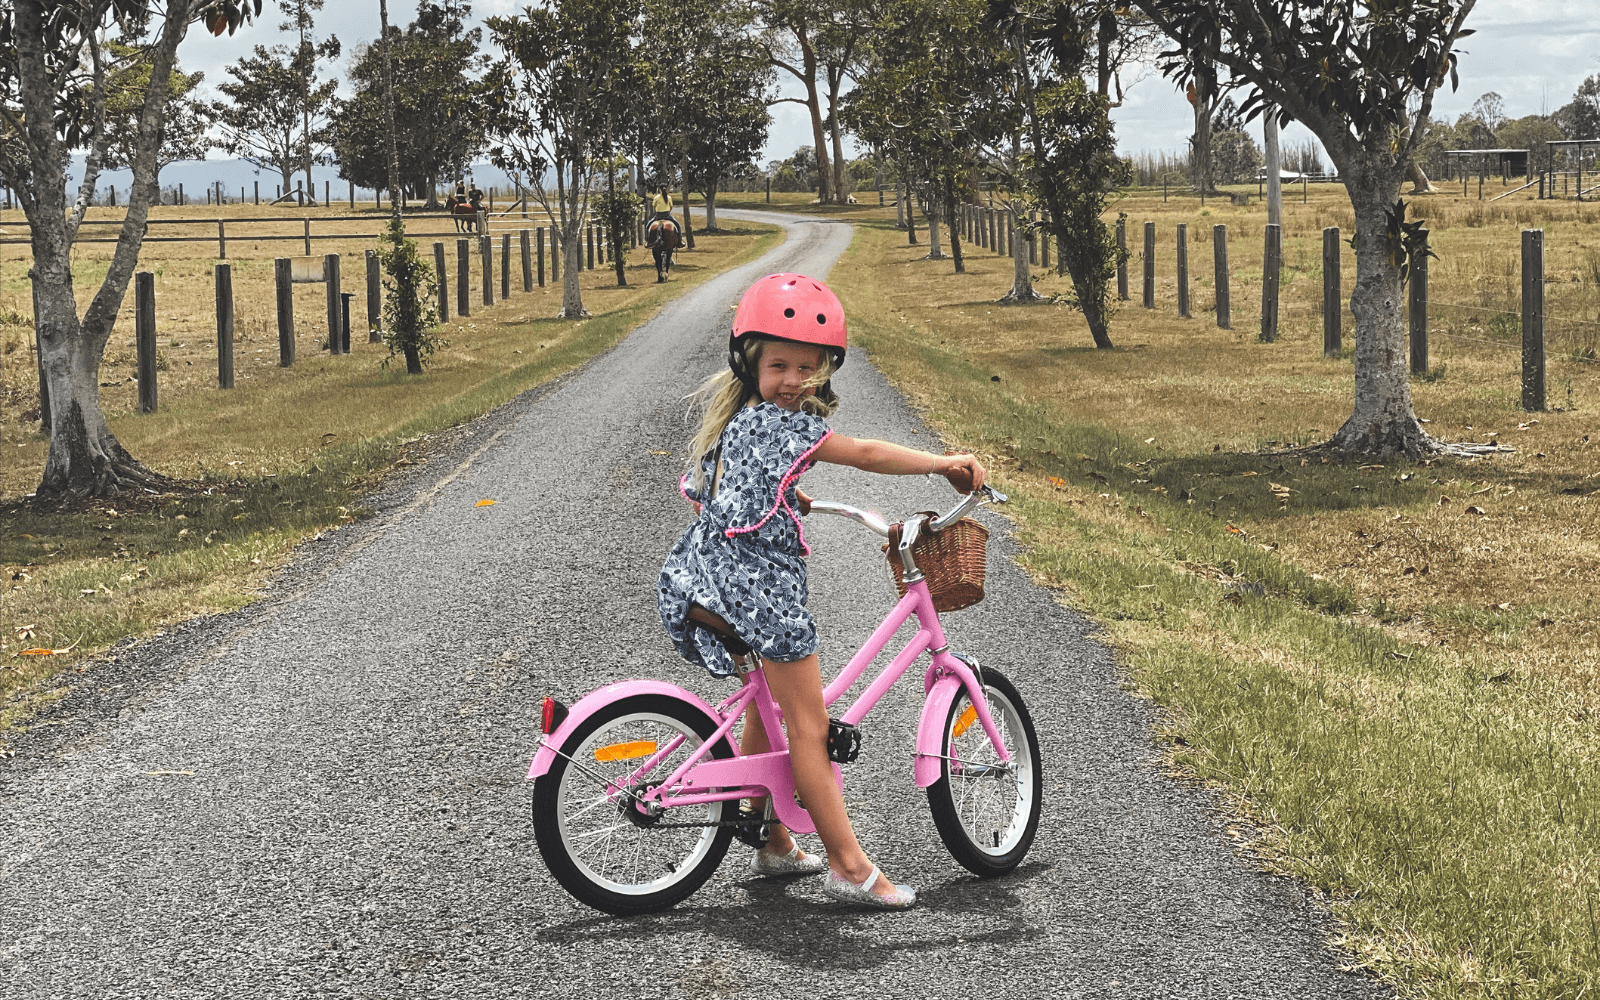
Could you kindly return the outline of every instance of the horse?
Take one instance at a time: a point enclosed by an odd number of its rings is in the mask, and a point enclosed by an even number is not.
[[[673,252],[682,246],[682,236],[678,223],[670,218],[658,219],[650,221],[647,231],[646,245],[652,252],[658,277],[658,283],[664,283],[670,271]]]
[[[465,198],[458,195],[452,194],[447,197],[446,205],[458,232],[476,232],[479,207],[472,204]]]

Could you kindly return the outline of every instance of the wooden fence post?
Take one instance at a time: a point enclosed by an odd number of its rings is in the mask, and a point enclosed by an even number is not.
[[[464,318],[470,316],[470,241],[465,238],[457,238],[457,273],[456,277],[457,307],[457,315]]]
[[[439,321],[443,323],[448,322],[450,316],[449,301],[449,282],[446,261],[445,246],[444,242],[435,242],[433,246],[437,285],[437,292]]]
[[[330,354],[337,355],[344,353],[342,337],[341,307],[340,256],[337,252],[324,255],[324,282],[326,287]]]
[[[1430,368],[1429,347],[1428,312],[1429,289],[1428,264],[1426,254],[1419,254],[1411,259],[1409,279],[1409,341],[1410,369],[1413,374],[1426,374]],[[1428,230],[1419,230],[1423,245],[1427,244]]]
[[[217,329],[218,369],[218,385],[220,389],[233,389],[235,384],[234,361],[234,313],[231,277],[231,264],[220,263],[214,266],[215,301]]]
[[[135,323],[138,382],[138,408],[141,412],[154,413],[158,407],[156,328],[155,303],[152,272],[142,271],[135,274]]]
[[[219,219],[217,224],[218,230],[218,257],[223,260],[227,259],[225,227],[223,219]]]
[[[535,232],[536,259],[537,269],[537,279],[539,287],[545,287],[545,231],[543,227],[536,227]]]
[[[1216,306],[1217,326],[1222,329],[1231,329],[1230,284],[1226,224],[1217,224],[1213,226],[1214,248],[1214,279]]]
[[[304,219],[303,224],[304,252],[304,256],[311,256],[310,223],[310,219]]]
[[[254,204],[259,207],[260,201],[260,190],[259,181],[254,181]]]
[[[1116,236],[1118,252],[1117,263],[1117,279],[1118,299],[1124,301],[1129,300],[1129,285],[1127,265],[1127,258],[1126,227],[1124,219],[1119,218],[1116,227]]]
[[[1191,317],[1189,295],[1188,255],[1187,246],[1187,223],[1179,223],[1177,227],[1177,282],[1178,310],[1180,317],[1186,319]]]
[[[382,295],[380,262],[375,251],[369,249],[365,253],[366,289],[366,304],[368,323],[369,343],[379,343],[383,342],[382,327]]]
[[[280,354],[280,367],[291,367],[295,359],[295,347],[293,309],[292,258],[284,257],[275,259],[275,279],[277,314]]]
[[[586,247],[585,270],[592,270],[596,267],[595,256],[595,248],[594,229],[593,225],[586,225],[584,228],[584,238]]]
[[[1522,379],[1521,406],[1527,412],[1543,412],[1546,408],[1546,377],[1544,325],[1545,313],[1544,278],[1545,274],[1544,233],[1543,229],[1530,229],[1522,232]]]
[[[1330,357],[1335,356],[1342,350],[1342,297],[1341,258],[1339,246],[1340,228],[1328,227],[1323,230],[1323,299],[1324,355]]]
[[[1038,265],[1040,256],[1039,251],[1039,241],[1038,230],[1031,227],[1027,235],[1029,262],[1030,265]],[[1030,212],[1030,223],[1034,221],[1031,217]]]
[[[1046,212],[1041,218],[1041,227],[1037,232],[1036,237],[1039,247],[1041,267],[1048,270],[1050,266],[1050,236],[1048,226],[1051,217]]]
[[[490,306],[494,304],[494,279],[492,238],[486,233],[479,236],[479,252],[481,268],[481,292],[483,305]]]
[[[509,299],[511,292],[510,271],[511,249],[511,235],[509,230],[502,232],[501,251],[501,285],[500,294],[502,300]]]
[[[1278,295],[1281,270],[1281,225],[1267,224],[1265,228],[1261,328],[1259,340],[1264,343],[1275,342],[1277,338],[1278,320]]]
[[[553,284],[560,279],[561,249],[561,242],[557,227],[552,219],[552,225],[550,231],[551,267],[550,265],[551,281]]]
[[[533,287],[532,264],[530,233],[526,227],[520,230],[519,238],[523,289],[525,293],[531,292]]]
[[[1155,309],[1155,249],[1156,227],[1154,222],[1146,222],[1144,226],[1143,296],[1143,308]]]

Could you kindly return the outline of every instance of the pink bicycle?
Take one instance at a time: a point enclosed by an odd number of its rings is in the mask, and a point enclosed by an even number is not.
[[[579,901],[612,914],[629,915],[666,909],[694,893],[718,867],[735,835],[759,849],[769,824],[779,820],[795,833],[814,833],[815,827],[797,798],[779,709],[756,662],[737,691],[714,708],[681,687],[655,680],[623,681],[598,689],[567,708],[552,698],[544,698],[541,743],[530,769],[536,842],[552,876]],[[905,595],[823,693],[829,707],[852,687],[904,623],[915,615],[919,630],[830,728],[828,750],[842,788],[841,764],[855,759],[860,747],[859,723],[924,652],[931,654],[924,676],[925,700],[914,746],[914,781],[926,791],[936,828],[954,858],[975,876],[994,877],[1016,868],[1031,846],[1041,813],[1040,751],[1032,720],[1015,686],[1001,674],[949,650],[932,597],[911,550],[922,532],[939,532],[979,505],[1007,499],[986,486],[943,515],[918,514],[901,524],[896,554],[904,571]],[[760,713],[774,750],[741,756],[731,731],[750,706]],[[696,606],[690,622],[713,633],[737,657],[749,652],[725,621]],[[837,503],[812,502],[811,512],[844,515],[890,538],[890,526],[878,514]],[[764,814],[740,807],[740,799],[767,797]]]

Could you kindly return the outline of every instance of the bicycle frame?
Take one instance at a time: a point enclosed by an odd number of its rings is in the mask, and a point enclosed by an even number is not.
[[[787,741],[781,725],[781,713],[760,669],[751,669],[740,689],[713,708],[686,690],[656,681],[631,681],[607,686],[574,703],[561,727],[545,737],[528,773],[531,781],[547,772],[567,736],[595,711],[619,699],[641,694],[671,694],[701,708],[717,725],[716,731],[664,781],[639,798],[641,806],[654,810],[769,795],[777,818],[795,832],[812,833],[816,828],[795,795]],[[944,729],[950,707],[960,690],[966,690],[981,725],[1003,764],[1012,761],[990,714],[974,668],[949,650],[925,580],[919,578],[908,585],[906,594],[823,692],[825,704],[832,706],[856,683],[901,627],[915,615],[919,629],[848,708],[840,720],[853,725],[859,723],[925,651],[932,655],[924,674],[925,701],[915,745],[915,779],[920,788],[937,782],[945,758]],[[730,731],[752,702],[759,713],[773,749],[761,754],[739,755]],[[622,795],[683,744],[681,735],[656,750],[622,781],[609,785],[607,790]],[[736,751],[731,758],[707,758],[712,749],[723,739]],[[835,779],[843,783],[840,769],[834,764]]]

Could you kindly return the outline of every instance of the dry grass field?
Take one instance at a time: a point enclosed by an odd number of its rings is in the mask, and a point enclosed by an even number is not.
[[[1600,206],[1510,198],[1492,205],[1436,194],[1413,202],[1433,232],[1431,374],[1413,380],[1417,411],[1445,441],[1498,441],[1516,450],[1482,460],[1350,460],[1309,448],[1339,428],[1352,404],[1351,319],[1345,315],[1346,356],[1327,360],[1321,347],[1322,227],[1353,225],[1342,188],[1286,192],[1280,342],[1258,344],[1264,209],[1137,192],[1113,206],[1128,217],[1131,289],[1111,328],[1116,350],[1095,351],[1079,314],[1064,302],[998,306],[1011,281],[1011,261],[971,247],[967,275],[924,255],[875,205],[844,212],[861,223],[857,242],[832,276],[859,342],[955,446],[980,451],[1000,472],[1032,573],[1102,623],[1136,690],[1163,706],[1160,737],[1179,773],[1214,784],[1235,806],[1229,828],[1260,863],[1324,890],[1344,923],[1343,945],[1407,996],[1580,997],[1600,990],[1600,797],[1592,763],[1600,749],[1600,648],[1593,590],[1600,564],[1596,525],[1600,486],[1600,367],[1592,361],[1600,302]],[[1550,411],[1519,410],[1519,229],[1546,230]],[[1233,330],[1218,330],[1213,312],[1211,225],[1228,225]],[[1188,223],[1193,319],[1177,317],[1174,262],[1176,223]],[[1158,223],[1156,309],[1139,306],[1143,222]],[[1069,283],[1036,267],[1042,293],[1066,296]],[[1342,248],[1346,303],[1355,274],[1352,251]]]
[[[588,320],[554,320],[561,303],[558,284],[521,292],[520,259],[513,262],[513,296],[500,301],[496,260],[496,305],[482,307],[474,253],[472,315],[452,318],[441,332],[448,341],[420,376],[406,376],[403,359],[383,368],[387,347],[366,343],[363,252],[384,221],[376,213],[371,221],[314,224],[314,232],[348,231],[350,239],[313,242],[314,253],[340,252],[345,290],[354,291],[351,355],[334,357],[318,347],[326,338],[324,285],[296,285],[297,362],[279,368],[271,257],[303,253],[298,241],[268,242],[229,235],[236,305],[236,389],[217,389],[212,265],[215,242],[149,243],[140,264],[156,276],[160,406],[154,415],[136,412],[131,292],[104,359],[102,399],[113,430],[127,449],[157,471],[190,484],[190,488],[155,497],[126,497],[55,514],[18,501],[39,483],[48,441],[36,431],[37,386],[24,246],[7,246],[0,273],[0,572],[0,731],[60,691],[52,679],[127,636],[148,633],[184,619],[240,606],[303,538],[361,515],[361,492],[394,463],[425,462],[423,437],[486,412],[614,344],[670,297],[762,251],[779,237],[774,227],[738,224],[716,236],[697,236],[697,250],[680,254],[670,282],[658,286],[648,252],[637,248],[627,258],[628,288],[619,288],[610,266],[581,274]],[[90,244],[77,250],[77,288],[96,288],[111,244]],[[454,230],[448,220],[427,220],[412,231]],[[53,656],[19,656],[27,648],[71,650]],[[202,216],[208,209],[191,206],[162,212]],[[210,209],[234,221],[241,208]],[[277,227],[298,234],[299,223]]]

